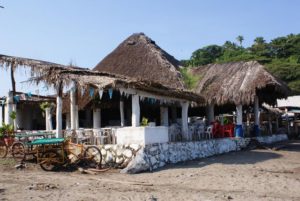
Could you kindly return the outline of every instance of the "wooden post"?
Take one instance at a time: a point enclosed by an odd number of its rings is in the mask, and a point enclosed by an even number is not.
[[[236,122],[235,135],[237,137],[244,137],[243,129],[242,124],[243,126],[242,118],[243,116],[242,111],[243,113],[242,106],[243,105],[237,105],[236,108],[237,118]]]
[[[101,128],[101,110],[100,108],[97,108],[93,109],[93,127],[94,129],[98,129]]]
[[[124,102],[121,96],[120,103],[120,121],[121,127],[124,127],[125,125],[124,110]]]
[[[167,127],[169,126],[168,111],[168,107],[162,106],[160,108],[160,114],[161,126],[167,126]]]
[[[189,135],[188,128],[188,111],[189,103],[187,102],[183,102],[181,103],[182,109],[182,131],[183,139],[186,140],[186,141],[191,139]]]
[[[57,92],[56,105],[57,103],[56,108],[56,136],[57,138],[61,138],[62,136],[62,92],[63,86],[62,88],[62,83],[60,82],[57,87]]]
[[[259,136],[260,134],[260,120],[259,105],[259,100],[257,96],[255,96],[254,103],[254,115],[255,121],[254,130],[254,134],[255,136]]]
[[[136,127],[140,126],[140,111],[139,96],[137,95],[132,95],[132,127]]]

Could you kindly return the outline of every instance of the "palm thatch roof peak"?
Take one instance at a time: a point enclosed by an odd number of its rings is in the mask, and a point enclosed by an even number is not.
[[[184,84],[181,75],[179,71],[179,61],[162,49],[151,39],[142,33],[137,33],[130,36],[100,62],[96,66],[94,70],[111,73],[123,75],[141,80],[159,83],[167,87],[179,89],[184,89]]]
[[[260,101],[274,105],[276,103],[276,99],[281,98],[286,98],[290,93],[289,87],[282,81],[274,76],[264,68],[264,66],[255,61],[250,61],[246,62],[243,61],[239,62],[233,62],[221,64],[210,64],[203,66],[193,68],[189,69],[191,73],[199,77],[199,81],[194,89],[194,92],[201,95],[206,98],[206,102],[221,105],[230,103],[238,105],[239,104],[248,105],[254,102],[255,96],[258,96]]]

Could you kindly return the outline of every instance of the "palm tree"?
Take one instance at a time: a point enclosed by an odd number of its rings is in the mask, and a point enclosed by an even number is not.
[[[265,41],[263,37],[256,37],[254,40],[254,41],[256,45],[263,44],[265,43]]]
[[[241,47],[242,45],[243,40],[244,42],[244,37],[240,35],[239,36],[238,35],[236,39],[240,44]]]

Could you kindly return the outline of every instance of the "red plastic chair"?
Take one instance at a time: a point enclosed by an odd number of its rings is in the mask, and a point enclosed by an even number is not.
[[[223,128],[224,136],[229,137],[234,137],[234,124],[226,124],[228,125],[224,125],[224,130]]]

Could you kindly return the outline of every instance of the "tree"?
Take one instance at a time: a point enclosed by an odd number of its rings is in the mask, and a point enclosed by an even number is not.
[[[242,42],[244,41],[244,37],[240,35],[238,36],[237,36],[236,40],[238,41],[241,47],[242,47]]]

